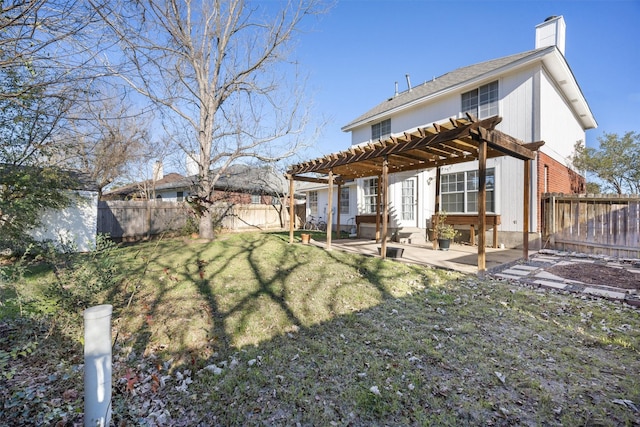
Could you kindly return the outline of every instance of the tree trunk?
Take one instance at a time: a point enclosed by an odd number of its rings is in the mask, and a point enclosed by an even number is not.
[[[212,216],[211,211],[207,209],[200,218],[199,227],[199,234],[200,238],[207,239],[214,239],[214,235],[212,223]]]

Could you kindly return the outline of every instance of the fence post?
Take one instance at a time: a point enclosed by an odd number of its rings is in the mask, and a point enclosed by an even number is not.
[[[92,307],[84,310],[84,370],[84,397],[84,427],[103,427],[110,425],[111,412],[112,360],[111,337],[111,323],[112,305],[105,304]]]

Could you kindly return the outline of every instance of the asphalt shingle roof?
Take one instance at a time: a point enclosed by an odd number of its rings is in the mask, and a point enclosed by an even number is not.
[[[342,128],[342,130],[347,130],[357,123],[364,122],[369,119],[420,99],[430,96],[447,89],[482,76],[514,63],[523,59],[540,53],[546,50],[552,50],[556,47],[550,46],[520,53],[471,65],[459,68],[436,78],[414,87],[409,91],[403,92],[379,104],[375,107],[353,120]]]

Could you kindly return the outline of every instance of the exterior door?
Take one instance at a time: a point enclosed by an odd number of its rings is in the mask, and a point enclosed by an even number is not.
[[[401,199],[400,220],[400,224],[405,227],[417,227],[417,179],[414,177],[402,180],[401,189]]]

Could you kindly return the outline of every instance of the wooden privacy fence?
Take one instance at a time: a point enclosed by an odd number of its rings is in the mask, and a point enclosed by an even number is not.
[[[186,225],[190,208],[183,203],[176,202],[142,201],[99,201],[98,206],[97,232],[108,234],[115,239],[135,240],[171,231],[178,231]]]
[[[568,250],[594,254],[599,254],[627,258],[640,258],[640,196],[580,195],[568,195],[552,193],[543,195],[542,206],[542,225],[545,247],[561,250]]]
[[[185,202],[131,201],[101,201],[98,205],[98,233],[107,233],[114,239],[135,240],[160,234],[164,232],[178,232],[186,227],[188,218],[192,217],[191,210]],[[280,209],[280,206],[262,205],[233,205],[221,204],[214,207],[215,211],[214,216],[218,218],[218,225],[225,229],[234,230],[265,229],[277,229],[283,227],[288,227],[289,214],[287,209]],[[298,208],[297,217],[304,211],[304,204],[301,213]]]

